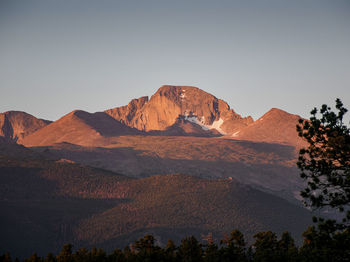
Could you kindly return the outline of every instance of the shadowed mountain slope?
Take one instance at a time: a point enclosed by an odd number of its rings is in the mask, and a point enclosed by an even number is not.
[[[7,157],[14,157],[22,159],[25,158],[37,158],[41,156],[42,156],[42,154],[34,151],[34,150],[29,149],[12,141],[0,136],[0,157],[4,156]]]
[[[307,210],[293,205],[284,200],[240,184],[233,180],[209,180],[181,175],[164,175],[162,176],[155,176],[143,179],[130,180],[125,183],[126,197],[131,200],[123,203],[100,214],[96,214],[89,218],[82,220],[75,232],[78,239],[88,244],[105,243],[112,239],[121,239],[126,234],[142,229],[156,232],[160,241],[165,245],[168,236],[162,234],[171,229],[187,229],[186,235],[202,233],[215,232],[217,237],[222,237],[224,232],[230,232],[232,228],[240,228],[250,239],[255,232],[270,229],[280,233],[287,229],[298,235],[310,221],[310,215]],[[93,232],[88,228],[96,228]],[[162,229],[167,229],[162,233]]]
[[[0,136],[1,136],[8,140],[21,142],[23,138],[40,129],[48,125],[51,121],[39,119],[27,113],[19,111],[9,111],[4,113],[0,113]]]
[[[54,162],[37,158],[25,158],[0,156],[0,206],[1,210],[0,223],[0,231],[2,236],[0,240],[0,254],[8,251],[15,256],[26,257],[35,251],[42,255],[52,252],[57,253],[60,246],[68,242],[74,243],[74,236],[71,231],[75,224],[81,219],[114,206],[116,202],[114,198],[119,197],[118,192],[113,189],[114,184],[127,178],[118,174],[61,161]]]
[[[44,128],[28,136],[20,142],[26,146],[32,146],[49,145],[61,142],[66,142],[88,146],[92,146],[98,143],[103,143],[103,139],[107,137],[124,135],[137,134],[141,133],[138,130],[128,127],[111,117],[108,114],[101,112],[94,113],[92,114],[81,110],[77,110],[68,114]]]
[[[295,166],[296,157],[294,147],[285,145],[262,143],[219,138],[182,137],[175,136],[124,136],[110,139],[110,144],[103,147],[91,148],[63,143],[45,147],[34,148],[39,152],[48,151],[52,156],[68,159],[88,165],[110,170],[119,173],[134,177],[143,177],[161,174],[172,174],[177,173],[208,178],[224,178],[233,177],[242,183],[273,192],[288,199],[294,199],[294,192],[299,191],[303,187],[303,183],[298,174],[298,170]]]
[[[250,239],[257,231],[272,230],[279,233],[287,229],[298,237],[311,219],[307,210],[296,206],[282,199],[241,184],[232,179],[210,180],[181,175],[171,175],[155,176],[142,179],[132,179],[106,171],[60,161],[17,159],[0,157],[0,206],[2,213],[0,220],[0,228],[2,235],[0,242],[1,252],[9,251],[13,254],[27,256],[35,249],[41,256],[49,252],[57,252],[63,243],[69,242],[76,246],[96,246],[106,248],[110,250],[116,247],[123,247],[133,240],[145,233],[154,233],[163,245],[170,238],[180,241],[177,237],[192,234],[198,236],[212,232],[218,239],[235,228],[240,229]]]

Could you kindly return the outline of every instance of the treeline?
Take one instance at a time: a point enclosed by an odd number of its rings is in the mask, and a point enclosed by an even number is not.
[[[322,261],[326,262],[335,261],[350,261],[350,231],[346,230],[340,231],[335,228],[332,223],[325,223],[321,225],[309,227],[303,234],[304,241],[300,248],[296,246],[294,240],[289,232],[284,232],[279,239],[276,234],[270,231],[257,233],[254,237],[255,241],[252,245],[248,246],[242,233],[237,230],[233,231],[221,241],[215,241],[210,234],[203,239],[203,243],[200,242],[193,236],[183,238],[179,246],[176,246],[172,240],[169,240],[166,246],[162,248],[156,244],[156,239],[151,235],[147,235],[122,249],[115,249],[112,253],[108,254],[102,249],[98,248],[93,248],[90,250],[82,248],[73,253],[73,246],[69,244],[64,245],[57,257],[50,253],[45,257],[39,257],[36,253],[22,261],[27,262],[142,262],[155,262],[159,261],[166,262],[209,262],[234,261],[245,262],[256,261],[267,262],[282,261],[289,262],[296,261],[301,262],[306,261],[317,262]],[[8,252],[0,256],[0,262],[5,262],[19,261],[17,258],[13,260]]]

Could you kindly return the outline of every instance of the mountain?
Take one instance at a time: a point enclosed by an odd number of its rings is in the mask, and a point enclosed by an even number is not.
[[[228,139],[220,137],[142,136],[123,136],[110,138],[108,145],[97,147],[87,147],[63,143],[48,146],[31,148],[39,152],[46,152],[57,158],[69,159],[75,162],[124,174],[131,177],[146,177],[161,174],[174,174],[178,173],[212,179],[232,177],[242,183],[275,194],[291,201],[298,201],[294,198],[299,196],[298,192],[304,187],[303,182],[300,178],[296,166],[296,157],[295,148],[289,145],[284,145]]]
[[[0,141],[0,230],[3,236],[0,240],[0,253],[10,251],[28,257],[34,250],[43,255],[50,251],[55,252],[65,243],[69,242],[77,246],[97,246],[110,250],[116,247],[123,247],[146,233],[153,233],[162,245],[170,238],[179,241],[181,237],[194,234],[198,238],[211,232],[218,239],[235,228],[240,229],[251,241],[252,235],[260,231],[272,230],[279,233],[285,230],[292,231],[297,238],[311,221],[309,212],[302,207],[298,199],[300,190],[305,187],[296,167],[296,148],[301,144],[294,129],[299,117],[274,108],[254,123],[251,117],[243,118],[232,110],[227,103],[197,88],[188,86],[162,86],[150,99],[143,97],[133,100],[126,106],[95,113],[76,110],[49,124],[25,113],[2,113],[2,135]],[[24,121],[25,117],[32,120]]]
[[[113,117],[129,126],[143,131],[164,130],[174,125],[179,117],[200,127],[204,130],[209,130],[213,129],[222,134],[230,134],[243,127],[253,122],[252,117],[243,118],[232,110],[226,102],[198,88],[190,86],[175,86],[165,85],[158,89],[158,90],[148,101],[148,97],[144,97],[131,101],[128,106],[121,107],[107,110],[105,112]]]
[[[58,161],[39,159],[22,159],[7,157],[0,157],[0,207],[2,211],[0,218],[0,230],[2,234],[0,241],[0,253],[10,251],[12,255],[28,257],[35,250],[42,256],[50,252],[56,253],[64,243],[71,243],[76,247],[102,247],[110,251],[117,247],[122,248],[131,242],[147,233],[153,233],[162,245],[170,238],[179,241],[181,237],[194,234],[198,238],[211,232],[218,240],[235,228],[241,230],[250,241],[256,232],[270,230],[280,233],[287,229],[298,238],[311,220],[309,212],[278,197],[241,184],[234,179],[205,179],[182,175],[163,175],[137,179],[129,178],[118,174],[65,161]]]
[[[185,86],[162,86],[151,98],[143,97],[133,100],[126,106],[92,114],[82,111],[73,111],[55,122],[24,138],[21,143],[51,157],[67,159],[75,162],[124,174],[133,177],[145,177],[160,174],[171,174],[178,173],[209,178],[224,178],[233,177],[240,182],[277,195],[292,201],[299,197],[298,193],[304,186],[295,164],[297,155],[295,148],[303,144],[295,130],[299,117],[277,109],[272,109],[255,122],[250,118],[243,118],[237,114],[223,101],[195,87]]]
[[[272,143],[288,144],[298,147],[305,145],[301,138],[298,137],[296,129],[296,125],[298,124],[298,121],[301,117],[297,115],[291,114],[277,108],[273,108],[256,121],[232,134],[232,137],[236,139]]]
[[[51,121],[39,119],[27,113],[19,111],[9,111],[4,113],[0,113],[0,136],[1,136],[8,140],[16,141],[21,142],[23,138],[46,126],[51,123]]]
[[[66,142],[88,146],[92,146],[96,144],[104,143],[104,139],[113,136],[141,134],[141,132],[135,129],[126,126],[103,112],[91,113],[79,110],[75,110],[49,125],[26,137],[20,142],[26,146],[36,146],[49,145],[61,142]]]
[[[289,144],[296,147],[303,145],[302,140],[298,138],[295,127],[300,117],[275,108],[272,109],[255,122],[251,117],[242,118],[239,114],[235,113],[226,102],[198,88],[189,86],[175,86],[165,85],[158,89],[156,93],[149,99],[145,97],[134,99],[126,106],[119,107],[102,112],[98,112],[93,114],[78,110],[74,111],[34,134],[27,133],[26,137],[17,141],[28,146],[37,146],[48,145],[61,142],[67,142],[75,144],[94,146],[108,143],[107,137],[114,137],[122,135],[180,136],[214,137],[221,136],[228,138],[260,142]],[[31,130],[35,131],[36,125],[31,125]]]

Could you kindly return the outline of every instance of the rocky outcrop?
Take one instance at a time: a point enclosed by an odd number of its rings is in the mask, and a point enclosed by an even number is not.
[[[148,101],[148,96],[145,96],[140,98],[131,100],[127,106],[118,107],[113,109],[106,110],[105,112],[120,122],[130,126],[131,121],[133,120],[135,116]]]
[[[27,113],[19,111],[9,111],[4,113],[0,113],[0,136],[4,137],[6,140],[10,141],[19,142],[25,137],[46,126],[52,122],[45,120],[39,119]]]
[[[223,135],[226,134],[231,134],[253,122],[252,117],[243,118],[232,110],[226,102],[198,88],[190,86],[176,86],[164,85],[149,100],[145,97],[131,101],[128,106],[116,108],[105,111],[109,115],[131,127],[144,131],[165,130],[174,125],[179,117],[199,126],[204,130],[209,130],[214,129]]]

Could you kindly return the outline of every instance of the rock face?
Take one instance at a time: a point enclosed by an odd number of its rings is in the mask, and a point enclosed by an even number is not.
[[[165,130],[172,126],[176,125],[179,118],[183,119],[199,126],[204,130],[209,130],[214,129],[223,135],[227,134],[231,134],[253,122],[252,117],[243,118],[232,110],[227,103],[206,92],[198,88],[190,86],[176,86],[164,85],[149,99],[145,97],[131,101],[128,106],[116,108],[105,111],[109,115],[131,127],[144,131],[161,130]]]
[[[273,108],[266,113],[256,121],[248,126],[232,134],[232,138],[246,140],[262,142],[274,143],[289,144],[298,147],[303,146],[305,142],[297,136],[296,126],[298,123],[298,121],[301,117],[297,115],[291,114],[277,108]]]
[[[145,96],[138,99],[134,99],[130,101],[128,105],[104,111],[108,114],[119,121],[127,125],[130,125],[130,123],[135,116],[138,111],[148,102],[148,98],[149,97]]]
[[[94,114],[79,110],[75,110],[49,125],[28,136],[21,141],[24,146],[36,146],[51,145],[55,143],[67,142],[70,143],[87,146],[94,146],[96,142],[112,136],[129,135],[134,135],[140,133],[138,130],[130,128],[111,117],[107,114],[102,112],[92,113]]]
[[[0,113],[0,136],[4,137],[8,141],[20,142],[23,138],[46,126],[52,122],[50,121],[39,119],[27,113],[19,111],[9,111],[4,113]]]

